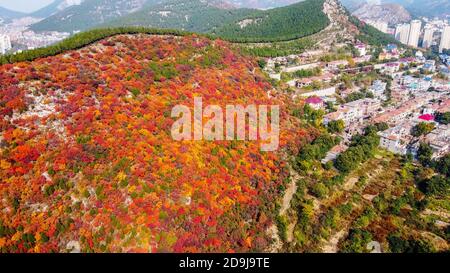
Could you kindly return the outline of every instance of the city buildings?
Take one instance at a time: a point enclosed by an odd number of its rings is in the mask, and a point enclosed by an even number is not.
[[[12,48],[11,43],[10,37],[6,35],[0,35],[0,54],[4,54],[9,50]]]
[[[408,146],[413,138],[410,133],[412,128],[415,124],[411,122],[406,121],[385,131],[377,133],[380,137],[380,147],[397,154],[404,155],[408,154]]]
[[[356,50],[358,51],[359,57],[364,56],[367,54],[366,45],[362,43],[357,43],[355,46]]]
[[[440,44],[439,49],[440,54],[444,49],[450,49],[450,26],[445,26],[444,30],[443,30]]]
[[[434,30],[432,27],[429,26],[425,28],[424,32],[424,36],[422,44],[423,49],[424,48],[428,48],[433,44],[433,40]]]
[[[422,42],[420,46],[427,49],[437,44],[439,47],[439,52],[441,52],[445,49],[450,49],[450,26],[446,20],[426,20],[426,25],[422,30],[422,21],[418,20],[414,20],[409,23],[400,24],[396,26],[395,33],[395,39],[406,45],[413,47],[419,47],[419,41],[422,37]],[[437,34],[442,33],[442,36]],[[438,38],[441,37],[439,42]]]
[[[312,108],[316,110],[318,110],[324,108],[325,105],[323,100],[319,97],[309,97],[309,98],[305,100],[305,103],[309,105]]]
[[[417,47],[421,31],[421,24],[422,24],[420,20],[413,20],[410,25],[410,29],[408,37],[408,43],[406,43],[410,46]]]
[[[385,100],[387,99],[385,93],[387,85],[388,84],[379,80],[375,80],[372,85],[368,90],[368,91],[373,93],[375,97],[381,100]]]
[[[408,42],[409,35],[410,31],[410,24],[401,24],[396,27],[395,36],[395,38],[399,41],[404,44],[407,44]]]
[[[375,115],[381,107],[380,101],[375,99],[366,98],[364,99],[358,100],[344,104],[339,107],[336,112],[332,112],[324,116],[324,123],[327,124],[331,121],[343,120],[347,127],[351,124],[360,122],[364,119]]]
[[[429,144],[433,151],[432,159],[433,158],[438,158],[450,152],[450,125],[439,125],[438,127],[425,137],[425,141],[424,142]]]

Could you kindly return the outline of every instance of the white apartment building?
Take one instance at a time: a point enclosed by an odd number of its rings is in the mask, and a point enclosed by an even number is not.
[[[445,27],[442,33],[442,36],[440,44],[439,50],[440,54],[443,50],[444,49],[450,49],[450,26],[445,26]]]
[[[380,147],[385,149],[396,154],[406,155],[408,151],[408,146],[412,138],[410,134],[412,128],[415,124],[411,122],[405,122],[382,132],[377,133],[380,137]]]
[[[9,36],[5,35],[0,35],[0,54],[4,54],[9,50],[12,48],[11,43]]]
[[[386,100],[387,99],[385,93],[387,85],[388,84],[379,80],[375,80],[368,90],[373,93],[375,97],[382,100]]]
[[[409,34],[408,39],[408,43],[406,43],[410,46],[417,47],[421,31],[421,26],[422,24],[420,20],[415,20],[411,21]]]
[[[305,93],[300,93],[299,95],[303,97],[311,97],[315,96],[319,97],[332,96],[336,94],[336,87],[328,87],[330,88],[326,88]]]
[[[359,57],[364,56],[367,54],[366,45],[362,43],[359,43],[355,45],[355,47],[358,52]]]
[[[328,124],[330,121],[343,120],[346,126],[356,123],[361,122],[365,118],[369,117],[377,112],[381,105],[380,101],[373,99],[365,98],[367,99],[362,99],[344,104],[339,107],[336,112],[330,113],[324,116],[324,124]]]
[[[450,152],[450,125],[440,125],[438,127],[425,137],[425,142],[429,144],[433,150],[433,154],[432,158],[438,158]]]
[[[431,46],[433,42],[434,28],[430,26],[429,26],[425,28],[424,32],[424,36],[422,46],[424,48],[429,48]]]
[[[404,44],[407,44],[408,42],[409,35],[410,29],[410,24],[401,24],[396,27],[395,36],[395,38],[399,41]]]

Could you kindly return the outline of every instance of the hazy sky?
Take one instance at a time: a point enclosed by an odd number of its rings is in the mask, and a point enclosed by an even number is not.
[[[29,12],[37,10],[45,6],[54,1],[55,0],[0,0],[0,6],[13,10],[24,12]]]

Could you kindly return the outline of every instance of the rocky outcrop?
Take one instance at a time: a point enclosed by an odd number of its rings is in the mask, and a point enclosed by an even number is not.
[[[366,4],[361,7],[352,13],[361,20],[367,21],[366,20],[386,22],[389,24],[394,25],[399,23],[408,22],[411,20],[411,16],[409,12],[402,6],[397,4],[388,4],[374,5]]]

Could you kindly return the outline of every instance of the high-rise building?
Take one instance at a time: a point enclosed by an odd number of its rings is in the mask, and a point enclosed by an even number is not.
[[[0,35],[0,54],[4,54],[9,50],[12,48],[11,43],[9,36],[5,35]]]
[[[444,30],[443,30],[440,44],[439,51],[441,54],[443,50],[444,49],[450,49],[450,26],[445,26]]]
[[[426,26],[424,32],[424,36],[422,46],[424,48],[429,48],[432,44],[433,42],[434,28],[430,26]]]
[[[410,25],[408,24],[401,24],[396,27],[395,36],[395,38],[399,41],[404,44],[407,44],[410,30]]]
[[[407,44],[410,46],[417,47],[418,45],[419,38],[421,31],[421,24],[422,24],[420,20],[413,20],[412,22],[411,20],[409,35]]]

